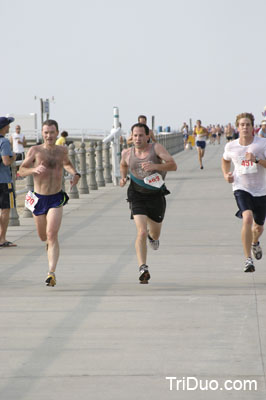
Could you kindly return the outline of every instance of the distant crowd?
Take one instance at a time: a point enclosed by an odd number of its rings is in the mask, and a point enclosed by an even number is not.
[[[225,137],[228,142],[239,138],[239,133],[238,128],[230,123],[226,125],[214,124],[210,124],[205,127],[208,133],[208,139],[210,144],[214,144],[217,142],[219,145],[221,137]],[[266,138],[266,119],[262,120],[260,125],[255,125],[253,129],[253,135],[256,135],[260,137]],[[184,143],[186,145],[188,141],[189,135],[189,129],[188,124],[184,122],[181,128],[181,132],[183,133]],[[194,125],[193,132],[194,136],[197,125]]]

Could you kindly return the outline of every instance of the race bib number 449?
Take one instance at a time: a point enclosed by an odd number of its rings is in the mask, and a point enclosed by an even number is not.
[[[238,163],[238,171],[239,175],[250,174],[255,173],[258,171],[257,166],[257,164],[249,160],[241,159],[240,159]]]
[[[26,195],[25,202],[25,207],[26,207],[32,212],[33,212],[37,203],[39,199],[33,192],[29,191]]]

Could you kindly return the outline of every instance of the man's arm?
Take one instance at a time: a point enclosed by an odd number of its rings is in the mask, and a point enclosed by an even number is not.
[[[18,143],[24,146],[23,147],[27,146],[26,145],[26,140],[24,135],[22,141],[18,140]]]
[[[245,156],[246,160],[247,160],[251,161],[255,163],[256,160],[256,156],[252,153],[247,152]],[[266,168],[266,160],[264,159],[259,159],[258,164],[265,168]]]
[[[142,168],[146,171],[151,171],[155,170],[162,171],[173,171],[177,170],[177,165],[173,158],[168,152],[161,144],[157,143],[156,143],[154,147],[155,152],[160,159],[165,162],[159,164],[155,164],[148,162],[146,162],[142,163]]]
[[[149,134],[152,141],[153,142],[157,143],[157,141],[155,137],[154,132],[151,130],[149,130]]]
[[[129,145],[133,144],[133,140],[132,133],[131,135],[127,140],[127,144]]]
[[[46,168],[42,163],[38,166],[37,167],[33,167],[33,166],[35,159],[35,149],[33,146],[27,153],[25,160],[24,160],[20,166],[19,170],[19,174],[21,177],[25,177],[29,175],[36,174],[40,174],[46,170]]]
[[[125,149],[122,151],[122,155],[120,163],[120,176],[121,174],[120,185],[121,187],[125,186],[126,182],[127,182],[128,164],[127,160],[128,154],[129,149]]]
[[[71,188],[79,182],[80,176],[78,175],[76,170],[70,160],[68,154],[68,150],[67,148],[62,146],[62,149],[64,152],[63,166],[65,170],[73,176],[73,178],[74,179],[70,180]]]
[[[14,161],[16,160],[16,155],[14,152],[12,157],[10,156],[2,156],[2,161],[5,166],[10,166],[13,162]]]
[[[224,177],[225,180],[229,183],[233,183],[234,179],[234,178],[231,171],[231,161],[228,161],[223,158],[222,159],[222,170]]]
[[[6,139],[3,143],[1,150],[1,159],[4,165],[6,166],[10,166],[16,159],[16,155],[11,149],[11,145],[9,141],[7,140]]]
[[[209,135],[209,132],[208,131],[204,126],[203,131],[204,132],[207,139],[208,139]],[[216,130],[215,129],[215,131],[216,131]]]

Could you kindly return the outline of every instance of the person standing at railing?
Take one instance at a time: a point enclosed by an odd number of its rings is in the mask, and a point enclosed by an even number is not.
[[[149,133],[149,128],[144,124],[139,123],[132,126],[133,147],[123,150],[120,166],[120,172],[121,176],[120,183],[121,188],[126,185],[128,171],[130,174],[130,183],[127,194],[130,205],[131,215],[136,225],[137,231],[137,236],[135,245],[139,267],[139,279],[140,283],[147,284],[150,278],[150,273],[146,263],[147,255],[147,238],[153,250],[159,249],[159,238],[166,207],[165,195],[170,194],[164,184],[163,178],[167,171],[175,171],[177,168],[175,161],[165,148],[160,143],[148,143]]]
[[[24,160],[25,158],[25,154],[26,140],[25,135],[21,132],[21,128],[20,125],[17,125],[15,129],[15,133],[12,134],[10,140],[13,151],[16,153],[16,161]]]
[[[59,256],[59,250],[58,233],[60,228],[63,212],[63,207],[69,199],[66,193],[62,191],[62,182],[63,168],[72,175],[71,186],[77,185],[80,175],[75,169],[69,159],[67,147],[55,145],[58,132],[58,125],[56,121],[52,120],[48,120],[43,123],[42,132],[43,144],[31,147],[27,153],[26,158],[21,165],[19,171],[20,176],[24,176],[33,175],[34,183],[34,193],[30,192],[26,195],[26,206],[33,212],[38,234],[41,240],[47,242],[47,252],[49,268],[48,275],[45,281],[47,286],[55,286],[56,282],[55,272]]]
[[[5,136],[9,131],[10,122],[11,124],[15,119],[11,117],[8,118],[4,117],[0,117],[0,208],[1,212],[0,217],[0,248],[15,247],[16,245],[6,239],[6,235],[9,221],[10,209],[15,207],[15,195],[12,180],[11,164],[16,160],[16,154],[12,152],[11,146],[9,140]]]
[[[26,140],[25,135],[21,132],[21,128],[20,125],[17,125],[15,129],[15,133],[12,134],[10,140],[13,151],[16,153],[16,161],[20,161],[25,159],[25,154]],[[20,167],[17,167],[17,172],[19,168]],[[19,178],[18,174],[17,177],[18,178]]]

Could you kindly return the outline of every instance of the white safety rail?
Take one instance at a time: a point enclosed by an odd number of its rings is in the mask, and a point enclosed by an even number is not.
[[[101,129],[85,128],[78,129],[76,128],[60,128],[60,132],[64,130],[68,132],[68,139],[73,140],[90,140],[88,139],[96,140],[100,140],[106,137],[110,132],[106,130]],[[38,143],[42,140],[42,136],[40,128],[35,130],[23,130],[23,132],[22,132],[25,136],[26,140],[31,141]],[[15,132],[10,132],[6,137],[10,139],[11,135]]]

